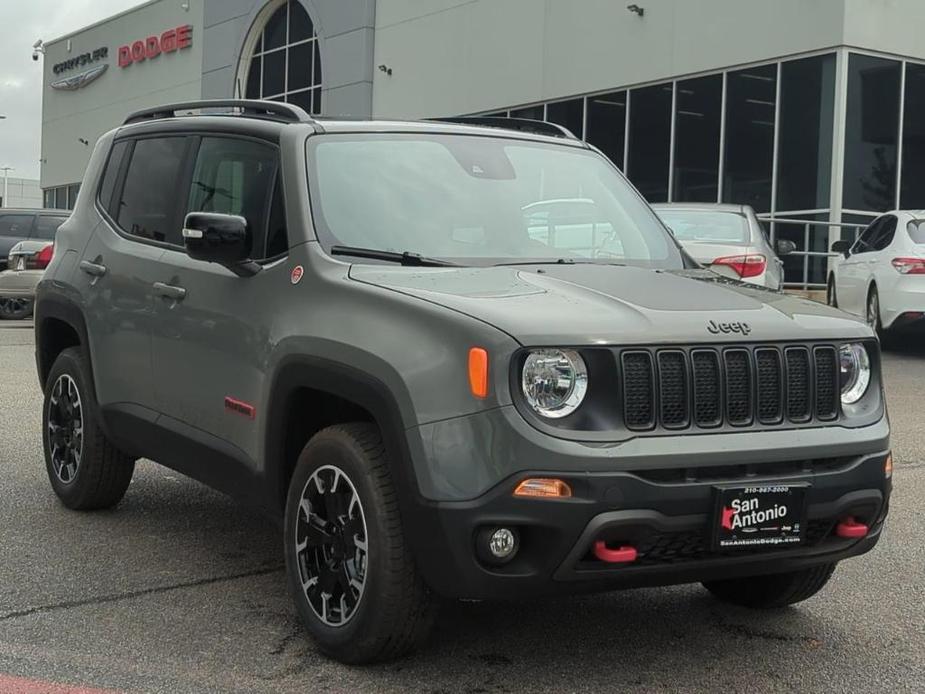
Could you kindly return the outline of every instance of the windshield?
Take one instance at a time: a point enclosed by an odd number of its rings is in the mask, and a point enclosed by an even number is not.
[[[345,246],[402,253],[409,252],[466,265],[483,265],[538,261],[622,263],[669,269],[684,267],[681,253],[644,201],[602,156],[576,147],[480,136],[413,134],[329,135],[309,138],[309,175],[313,214],[319,237],[326,248]]]
[[[728,243],[745,243],[751,241],[747,219],[742,215],[732,212],[719,212],[703,210],[678,210],[656,209],[656,213],[672,231],[679,242]]]

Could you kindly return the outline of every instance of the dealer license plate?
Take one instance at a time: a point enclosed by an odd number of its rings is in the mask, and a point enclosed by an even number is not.
[[[776,548],[799,545],[803,540],[805,529],[805,496],[808,485],[775,485],[740,487],[716,487],[717,504],[714,525],[714,549],[721,550]]]
[[[15,270],[20,271],[26,270],[25,269],[25,258],[26,257],[20,256],[17,261],[16,265]]]

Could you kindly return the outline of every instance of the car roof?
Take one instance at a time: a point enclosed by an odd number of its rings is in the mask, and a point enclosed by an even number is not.
[[[748,205],[721,203],[655,203],[651,205],[653,209],[657,209],[684,211],[707,211],[746,214],[750,208]]]
[[[19,214],[39,214],[69,217],[72,211],[68,210],[64,210],[53,208],[14,208],[4,207],[0,209],[0,214],[8,214],[12,213]]]
[[[425,120],[374,119],[320,117],[304,122],[288,122],[270,118],[224,114],[178,115],[134,122],[120,127],[116,131],[116,138],[123,136],[185,131],[190,132],[204,131],[251,134],[274,139],[278,138],[283,129],[303,128],[307,134],[398,133],[421,133],[455,135],[474,135],[548,143],[586,149],[590,149],[586,143],[578,139],[540,134],[490,125],[467,124]]]

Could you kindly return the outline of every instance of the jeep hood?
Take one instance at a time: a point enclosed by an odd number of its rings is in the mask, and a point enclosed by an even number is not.
[[[450,268],[416,268],[360,264],[351,266],[351,279],[435,303],[491,324],[525,345],[651,344],[834,339],[872,337],[872,332],[863,322],[837,310],[815,302],[728,280],[706,270],[666,271],[623,266],[589,264]],[[732,329],[744,323],[746,335]]]

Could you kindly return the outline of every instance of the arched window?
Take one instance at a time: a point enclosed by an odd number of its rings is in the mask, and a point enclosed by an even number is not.
[[[245,45],[245,49],[252,46],[246,73],[244,93],[246,98],[267,99],[292,103],[301,107],[309,113],[317,114],[321,113],[321,96],[322,74],[318,37],[311,19],[299,0],[277,0],[268,6],[262,16],[270,16],[262,23],[259,17],[249,41]]]

